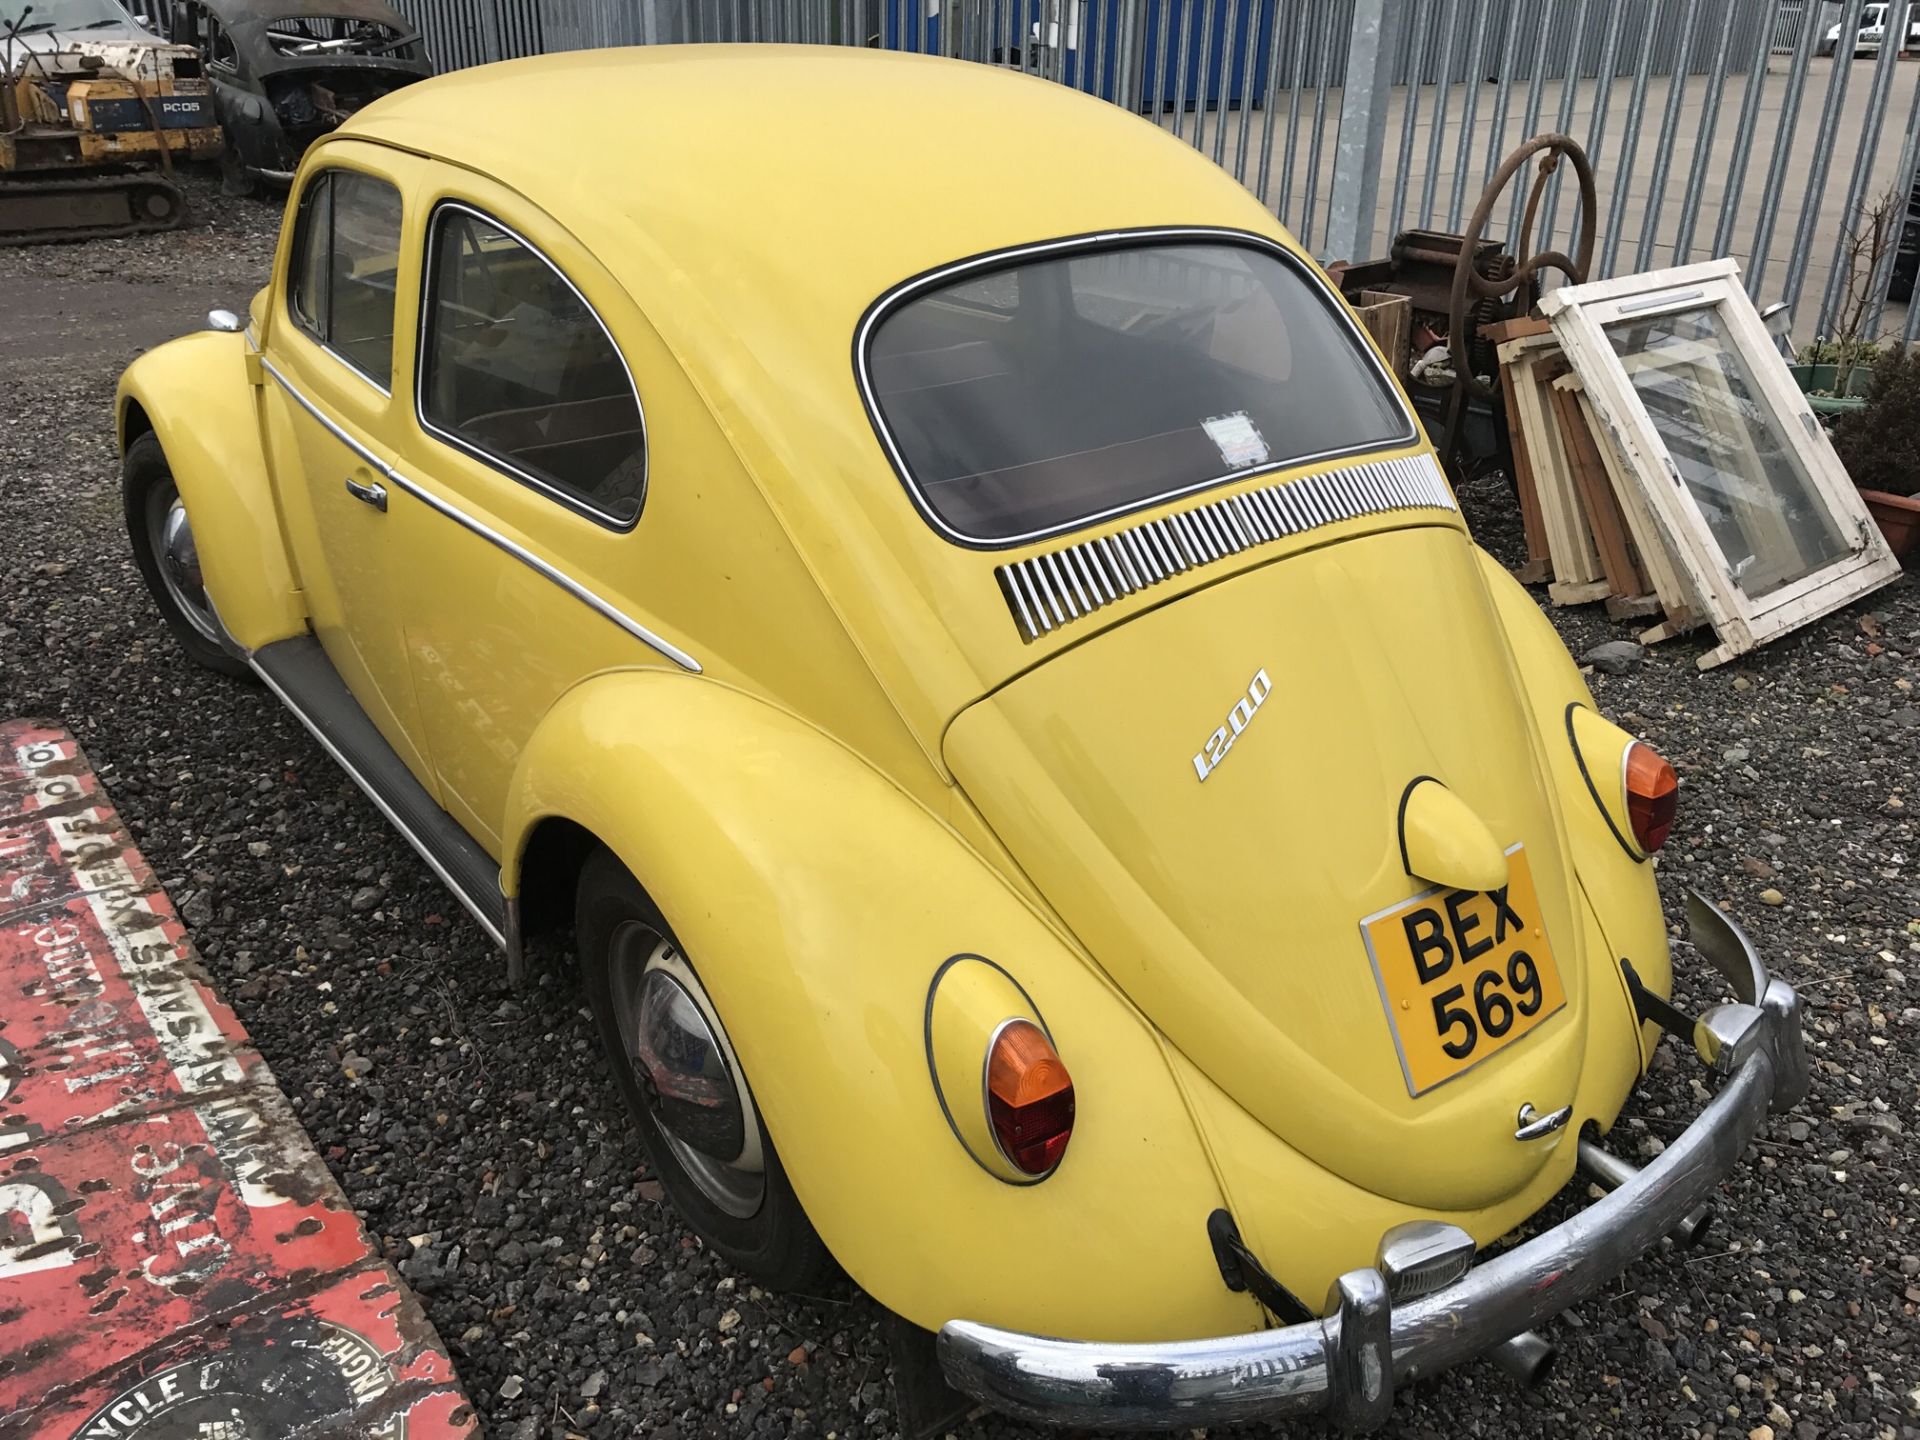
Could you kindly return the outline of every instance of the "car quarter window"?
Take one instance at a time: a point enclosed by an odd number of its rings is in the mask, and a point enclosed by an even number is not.
[[[627,365],[591,306],[553,264],[501,225],[465,207],[446,205],[436,212],[429,242],[428,293],[424,308],[419,404],[422,423],[430,430],[597,521],[625,528],[636,521],[643,505],[646,479],[646,438],[642,411]]]
[[[397,266],[400,246],[401,198],[395,186],[362,172],[335,169],[321,172],[306,185],[297,213],[287,297],[289,311],[296,323],[345,362],[384,389],[390,388]]]

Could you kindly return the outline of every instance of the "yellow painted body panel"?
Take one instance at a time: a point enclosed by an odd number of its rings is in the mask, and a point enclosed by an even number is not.
[[[312,630],[364,709],[418,779],[435,789],[402,631],[406,585],[418,539],[402,522],[407,512],[380,513],[348,494],[346,480],[369,484],[379,477],[361,454],[293,399],[284,387],[270,379],[261,387],[267,455],[281,503],[294,568],[306,593]],[[265,351],[274,367],[351,439],[391,463],[408,408],[404,390],[391,395],[289,319],[283,289],[277,287],[268,302]],[[417,183],[425,162],[378,146],[342,144],[329,148],[331,166],[373,175],[404,191]],[[403,294],[417,285],[420,263],[414,248],[403,246],[396,285]],[[394,354],[395,373],[412,358],[403,327]],[[283,229],[277,273],[285,274],[292,231]]]
[[[1009,973],[983,956],[956,956],[936,972],[927,1007],[926,1033],[927,1049],[945,1119],[975,1160],[996,1177],[1012,1183],[1031,1183],[1032,1179],[1013,1164],[996,1141],[984,1097],[986,1089],[986,1064],[994,1034],[1009,1020],[1027,1020],[1045,1030],[1045,1017]]]
[[[1644,985],[1659,995],[1671,994],[1672,964],[1653,863],[1629,856],[1592,803],[1567,731],[1567,707],[1595,708],[1592,695],[1550,622],[1524,588],[1483,552],[1479,552],[1480,569],[1502,624],[1548,757],[1551,777],[1567,813],[1566,840],[1582,891],[1605,936],[1609,958],[1630,958]],[[1621,731],[1611,752],[1587,758],[1595,773],[1620,774],[1621,752],[1632,737]],[[1641,1031],[1642,1068],[1662,1033],[1649,1022]],[[1624,1003],[1631,1005],[1618,965],[1607,965]]]
[[[1276,1275],[1313,1302],[1396,1221],[1440,1213],[1489,1242],[1539,1207],[1571,1174],[1572,1143],[1510,1138],[1521,1100],[1609,1125],[1640,1067],[1617,956],[1664,990],[1669,968],[1652,870],[1620,851],[1579,778],[1564,711],[1592,700],[1539,609],[1440,510],[1347,519],[1198,568],[1024,645],[992,574],[1036,547],[985,552],[948,544],[917,515],[877,442],[853,374],[852,337],[876,297],[925,269],[1007,245],[1130,228],[1203,225],[1293,243],[1245,190],[1158,127],[1058,86],[969,64],[826,48],[664,46],[484,66],[395,91],[308,151],[293,191],[330,164],[373,171],[401,188],[404,215],[390,396],[293,328],[283,306],[286,241],[251,332],[268,361],[329,418],[428,497],[394,486],[384,515],[342,498],[361,461],[272,381],[250,387],[241,336],[194,336],[143,358],[122,385],[153,416],[188,499],[215,603],[248,647],[312,629],[418,778],[502,865],[502,889],[517,896],[527,838],[549,818],[584,826],[637,875],[699,965],[797,1192],[837,1259],[884,1304],[929,1327],[957,1316],[1080,1339],[1171,1339],[1258,1327],[1259,1308],[1221,1284],[1204,1223],[1223,1202]],[[422,249],[432,208],[453,200],[509,224],[563,271],[607,325],[638,385],[648,429],[649,495],[630,533],[579,516],[421,427],[413,387]],[[1359,920],[1422,889],[1401,863],[1395,805],[1415,774],[1436,774],[1502,846],[1524,841],[1569,1003],[1530,1035],[1427,1097],[1408,1096],[1360,939]],[[1011,1186],[975,1162],[942,1117],[926,1050],[926,990],[940,964],[960,952],[994,959],[1026,990],[1074,1076],[1080,1116],[1062,1167],[1041,1185]],[[1188,759],[1263,663],[1276,687],[1219,771],[1200,785]],[[501,546],[512,545],[699,661],[693,675]],[[555,155],[554,133],[643,135],[648,143],[589,145],[591,165]],[[1068,168],[1009,164],[1039,137],[1080,159]],[[1491,873],[1471,844],[1443,861],[1469,880]],[[962,1072],[966,1016],[938,1042]]]
[[[1571,1102],[1575,1114],[1566,1129],[1533,1144],[1540,1152],[1540,1167],[1520,1188],[1483,1207],[1463,1209],[1403,1205],[1334,1177],[1286,1145],[1183,1058],[1174,1067],[1222,1178],[1223,1187],[1243,1236],[1281,1282],[1316,1305],[1333,1277],[1373,1262],[1379,1237],[1390,1226],[1414,1218],[1436,1218],[1460,1225],[1483,1247],[1501,1238],[1534,1213],[1573,1177],[1576,1138],[1587,1121],[1607,1129],[1640,1071],[1631,1047],[1619,1045],[1620,1012],[1597,1007],[1588,1012],[1588,1059]],[[1584,950],[1601,941],[1590,911],[1583,910]]]
[[[1411,781],[1401,800],[1399,827],[1405,865],[1408,874],[1444,887],[1484,892],[1494,890],[1508,881],[1509,869],[1505,847],[1462,800],[1438,780],[1429,777]]]
[[[841,1265],[885,1304],[925,1327],[965,1313],[1040,1332],[1120,1339],[1227,1333],[1259,1325],[1256,1306],[1221,1286],[1204,1230],[1220,1193],[1157,1036],[1128,1003],[956,836],[855,754],[792,716],[710,680],[652,671],[600,676],[566,695],[543,723],[514,777],[509,847],[537,816],[568,815],[604,839],[657,898],[720,1012],[799,1197]],[[960,950],[995,958],[1017,974],[1072,1068],[1080,1115],[1061,1169],[1039,1186],[1012,1187],[979,1167],[951,1134],[935,1099],[922,1031],[928,987],[941,963]]]
[[[547,252],[563,267],[612,282],[580,286],[596,305],[630,300],[670,354],[775,516],[879,685],[935,765],[947,721],[984,691],[1079,637],[1023,645],[980,553],[952,545],[933,532],[907,500],[868,423],[850,359],[854,335],[865,310],[888,289],[933,266],[1010,245],[1116,229],[1201,225],[1239,229],[1291,247],[1279,222],[1233,179],[1151,123],[1041,79],[956,61],[836,47],[667,46],[586,52],[479,67],[407,87],[362,110],[339,131],[450,158],[525,197],[515,217],[563,216],[568,239]],[[673,143],[603,146],[589,168],[556,163],[543,134],[671,134]],[[1008,164],[1039,135],[1078,161],[1070,168]],[[1120,623],[1163,595],[1129,597],[1101,612],[1102,623]],[[940,136],[938,163],[931,163],[927,137]]]
[[[129,416],[157,432],[179,491],[194,518],[206,587],[226,627],[239,645],[251,649],[304,632],[307,621],[304,600],[289,564],[261,440],[258,393],[247,377],[247,342],[241,334],[205,332],[170,341],[135,360],[121,376],[116,394],[116,417],[122,448],[131,442]]]
[[[698,656],[702,665],[826,725],[939,805],[943,789],[855,650],[701,400],[638,308],[569,232],[504,188],[470,172],[442,166],[407,192],[405,247],[418,254],[433,205],[452,200],[501,217],[566,271],[617,337],[644,399],[652,476],[643,517],[629,534],[599,525],[415,426],[394,427],[393,461],[411,478],[512,541],[559,562],[621,611]],[[397,498],[384,518],[409,561],[397,580],[392,614],[404,633],[426,740],[446,808],[489,848],[498,847],[515,760],[549,707],[583,676],[627,666],[670,666],[670,662],[495,546],[419,505]],[[406,317],[396,367],[396,405],[410,409],[415,323]]]
[[[961,784],[1086,948],[1182,1051],[1257,1118],[1308,1156],[1372,1191],[1439,1208],[1478,1208],[1526,1183],[1542,1151],[1512,1142],[1512,1118],[1524,1103],[1557,1110],[1578,1087],[1591,964],[1574,921],[1577,885],[1560,836],[1562,803],[1534,778],[1546,762],[1545,745],[1518,704],[1505,643],[1480,583],[1476,552],[1453,525],[1412,525],[1324,546],[1224,581],[1055,660],[970,708],[950,727],[946,755]],[[1403,870],[1395,821],[1404,787],[1419,774],[1438,776],[1507,844],[1524,843],[1570,1004],[1476,1069],[1473,1080],[1410,1096],[1359,929],[1360,921],[1429,887]],[[1218,769],[1200,784],[1187,758],[1259,665],[1272,675],[1275,688]]]

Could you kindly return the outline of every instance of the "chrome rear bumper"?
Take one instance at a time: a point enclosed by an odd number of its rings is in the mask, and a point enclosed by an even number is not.
[[[1394,1306],[1378,1269],[1348,1271],[1330,1287],[1324,1318],[1275,1330],[1185,1342],[1103,1345],[1036,1337],[956,1319],[943,1327],[938,1342],[941,1364],[952,1385],[995,1409],[1042,1422],[1109,1427],[1228,1424],[1320,1413],[1354,1430],[1376,1427],[1389,1413],[1395,1387],[1455,1365],[1531,1328],[1595,1292],[1684,1221],[1732,1170],[1770,1112],[1786,1111],[1804,1097],[1808,1081],[1797,994],[1783,981],[1769,978],[1744,934],[1711,903],[1695,895],[1689,904],[1694,945],[1729,981],[1741,1001],[1711,1009],[1695,1025],[1695,1048],[1726,1081],[1693,1123],[1635,1177],[1556,1228],[1478,1265],[1445,1290]]]

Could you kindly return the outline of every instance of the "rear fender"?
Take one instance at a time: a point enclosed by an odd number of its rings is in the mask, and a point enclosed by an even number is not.
[[[1067,942],[944,824],[845,747],[788,713],[709,678],[637,669],[601,675],[568,693],[545,718],[518,761],[505,820],[503,886],[514,895],[529,834],[546,818],[563,818],[587,829],[622,859],[670,921],[720,1012],[796,1192],[833,1255],[881,1303],[927,1329],[964,1315],[1044,1333],[1137,1340],[1235,1332],[1261,1323],[1250,1299],[1225,1290],[1204,1227],[1221,1194],[1157,1036]],[[1039,1184],[1010,1185],[973,1160],[943,1115],[928,1066],[928,988],[945,960],[964,952],[990,958],[1017,980],[1050,1030],[1075,1081],[1079,1121],[1060,1168]],[[949,1098],[957,1105],[984,1103],[978,1092]]]
[[[1486,583],[1514,654],[1533,718],[1549,761],[1579,882],[1607,943],[1607,951],[1595,953],[1608,964],[1629,1014],[1632,1006],[1617,961],[1627,958],[1647,988],[1662,996],[1670,996],[1673,969],[1653,865],[1629,853],[1592,792],[1572,744],[1568,707],[1599,710],[1578,669],[1547,617],[1519,583],[1482,550],[1478,555]],[[1651,1023],[1640,1028],[1642,1069],[1661,1032]],[[1618,775],[1617,756],[1612,758],[1611,774]],[[1588,756],[1596,772],[1608,771]]]
[[[122,374],[116,394],[116,424],[122,453],[146,430],[156,433],[191,518],[207,590],[230,636],[247,651],[306,631],[305,608],[287,556],[261,434],[256,385],[249,377],[250,342],[241,333],[208,331],[173,340],[141,356]]]

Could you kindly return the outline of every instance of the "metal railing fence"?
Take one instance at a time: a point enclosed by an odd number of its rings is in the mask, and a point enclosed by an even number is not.
[[[1856,43],[1871,0],[397,0],[442,70],[568,48],[693,41],[834,44],[920,51],[1023,70],[1149,116],[1229,170],[1323,259],[1371,259],[1406,227],[1458,231],[1504,155],[1542,129],[1570,134],[1588,150],[1599,184],[1595,270],[1602,275],[1733,254],[1755,299],[1791,301],[1801,337],[1830,335],[1839,316],[1862,311],[1866,333],[1920,331],[1920,306],[1890,302],[1896,247],[1865,256],[1851,240],[1877,201],[1891,205],[1890,239],[1900,237],[1920,160],[1920,64],[1899,64],[1901,23],[1885,26],[1893,44]],[[1572,251],[1578,196],[1556,176],[1545,192],[1535,245]],[[1521,223],[1522,181],[1494,217],[1493,238],[1512,238]],[[150,15],[170,0],[138,0]]]

